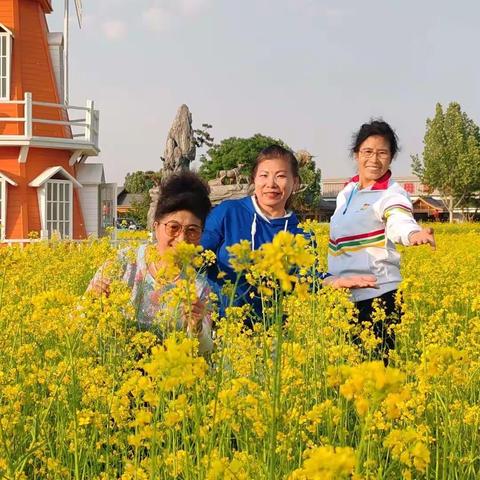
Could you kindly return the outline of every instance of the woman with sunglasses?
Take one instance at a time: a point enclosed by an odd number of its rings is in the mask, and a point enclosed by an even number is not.
[[[120,251],[119,256],[123,269],[122,279],[128,284],[132,291],[131,300],[137,313],[137,320],[141,328],[148,328],[152,326],[159,311],[164,307],[158,300],[162,293],[156,286],[155,278],[162,265],[162,254],[182,241],[198,245],[206,218],[211,208],[208,186],[194,173],[188,171],[169,176],[162,186],[154,219],[154,234],[156,242],[153,246],[141,245],[136,251],[133,261],[125,251]],[[189,313],[178,319],[176,327],[185,329],[198,336],[201,353],[212,349],[211,320],[207,310],[207,301],[210,291],[206,278],[200,274],[196,281],[197,300],[188,307]],[[90,283],[88,290],[109,296],[111,279],[102,276],[105,266],[100,268]],[[148,248],[155,248],[155,255],[148,255]],[[169,287],[162,287],[163,291]]]
[[[371,274],[377,278],[377,288],[352,289],[352,296],[359,313],[359,322],[373,322],[374,300],[378,300],[385,309],[387,321],[373,323],[374,333],[380,341],[379,353],[386,355],[395,345],[395,338],[390,325],[400,322],[400,309],[396,301],[396,293],[401,280],[400,267],[400,256],[395,247],[396,243],[408,246],[429,244],[435,249],[435,239],[431,228],[421,228],[414,219],[412,205],[407,193],[392,177],[390,165],[398,150],[397,136],[390,126],[382,120],[377,120],[362,125],[360,129],[354,136],[351,152],[357,164],[358,174],[352,178],[338,195],[336,209],[331,219],[328,265],[329,271],[334,275]]]

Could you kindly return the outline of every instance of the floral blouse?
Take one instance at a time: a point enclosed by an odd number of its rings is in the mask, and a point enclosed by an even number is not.
[[[174,282],[169,285],[157,288],[155,280],[149,271],[146,259],[145,260],[146,252],[148,246],[144,244],[139,247],[136,252],[134,261],[132,261],[131,254],[128,254],[128,249],[121,250],[118,255],[123,271],[122,278],[128,285],[131,289],[131,301],[135,309],[137,320],[140,328],[152,328],[155,324],[158,313],[166,308],[165,304],[160,301],[167,290],[175,286]],[[210,351],[213,347],[213,343],[211,333],[211,327],[212,323],[209,310],[202,320],[202,329],[198,336],[201,352]],[[202,301],[207,303],[211,291],[205,275],[199,274],[195,280],[197,297]],[[91,282],[102,277],[103,266],[99,268]],[[176,328],[180,330],[184,328],[183,320],[178,317]]]

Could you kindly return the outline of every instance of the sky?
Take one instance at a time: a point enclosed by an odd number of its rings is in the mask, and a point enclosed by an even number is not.
[[[355,165],[348,153],[352,135],[368,119],[381,117],[392,125],[399,137],[401,150],[392,167],[396,176],[410,175],[410,154],[422,153],[426,119],[433,116],[436,103],[459,102],[469,117],[480,125],[480,63],[477,56],[480,43],[480,3],[476,0],[362,0],[83,0],[83,28],[79,29],[72,11],[70,47],[70,104],[79,105],[92,98],[100,112],[100,156],[90,162],[103,161],[107,180],[121,184],[127,172],[160,169],[167,134],[179,106],[185,102],[192,112],[194,129],[208,122],[216,142],[232,136],[246,137],[259,133],[282,139],[294,150],[307,149],[313,156],[324,177],[347,177],[355,173]],[[51,32],[63,29],[63,0],[53,0],[54,13],[48,16]]]

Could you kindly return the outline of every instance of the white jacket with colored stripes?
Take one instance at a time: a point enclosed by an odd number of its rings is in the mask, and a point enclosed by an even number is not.
[[[395,243],[410,246],[409,234],[422,229],[413,218],[412,204],[406,191],[391,178],[391,172],[389,171],[370,187],[358,190],[358,176],[354,177],[338,195],[336,209],[331,219],[328,261],[328,272],[334,275],[348,275],[371,274],[376,276],[379,289],[352,289],[352,296],[354,301],[370,299],[396,289],[401,280],[400,269],[400,256],[395,247]]]

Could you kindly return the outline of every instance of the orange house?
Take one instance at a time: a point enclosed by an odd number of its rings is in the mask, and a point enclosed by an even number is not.
[[[83,186],[79,180],[79,170],[83,170],[83,177],[92,165],[98,170],[98,164],[85,164],[86,158],[99,154],[98,139],[99,114],[91,100],[78,107],[65,104],[63,96],[63,34],[49,32],[46,17],[52,10],[51,0],[0,0],[0,240],[4,242],[21,241],[27,239],[35,231],[43,238],[48,238],[56,231],[64,238],[81,239],[91,233],[100,234],[102,207],[105,212],[108,201],[99,189],[82,195]],[[84,205],[89,204],[91,210],[92,198],[98,219],[86,218]],[[108,210],[113,212],[114,206],[110,205]]]

